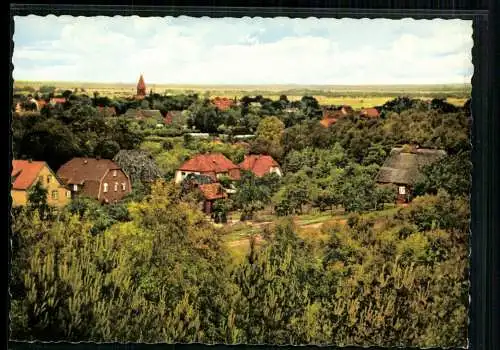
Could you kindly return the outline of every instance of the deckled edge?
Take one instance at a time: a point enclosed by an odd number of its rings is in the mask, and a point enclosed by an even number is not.
[[[279,18],[300,19],[327,19],[409,20],[429,21],[436,20],[472,20],[472,38],[476,38],[474,27],[474,16],[485,14],[487,11],[451,10],[415,10],[402,9],[394,10],[342,9],[264,8],[225,7],[219,8],[210,7],[178,6],[169,7],[161,6],[145,6],[131,10],[123,10],[123,6],[94,5],[92,10],[89,5],[23,5],[17,4],[11,7],[12,13],[10,17],[10,63],[9,130],[9,175],[12,167],[12,111],[10,107],[12,103],[14,82],[13,75],[14,67],[12,59],[15,45],[13,37],[15,29],[14,16],[25,17],[32,15],[39,17],[59,16],[86,17],[144,17],[160,19],[183,17],[206,18],[238,18],[250,20],[255,19]],[[307,347],[349,349],[385,349],[385,346],[369,345],[362,346],[353,344],[336,345],[332,344],[311,344],[283,345],[260,343],[236,343],[232,344],[218,343],[201,343],[197,342],[185,343],[154,343],[144,342],[140,343],[128,342],[104,342],[82,341],[78,342],[26,340],[11,339],[10,288],[12,260],[12,198],[10,194],[11,184],[9,190],[9,218],[11,223],[8,230],[8,304],[7,308],[9,321],[8,334],[8,342],[35,344],[74,344],[117,345],[125,346],[135,344],[172,346],[179,345],[222,346],[245,346],[281,348],[282,347]],[[417,349],[470,349],[470,328],[471,285],[472,226],[471,213],[469,220],[468,288],[467,328],[467,347],[446,347],[438,346],[420,347]],[[470,105],[471,131],[474,120],[472,113],[473,84],[475,80],[476,47],[473,39],[472,54],[473,71],[471,79],[471,101]],[[471,147],[471,164],[474,146],[472,132],[468,140]],[[403,345],[397,345],[390,348],[397,349],[417,348]],[[50,9],[54,9],[57,14],[37,14],[37,12],[46,12]],[[471,202],[472,198],[472,185],[469,195],[469,210],[472,210]],[[128,14],[109,15],[101,14],[105,12],[112,13],[112,11]],[[263,15],[250,15],[256,11],[262,11]],[[162,15],[150,14],[157,11],[164,12]],[[95,14],[81,14],[81,12],[95,12]],[[36,13],[25,13],[28,8]],[[177,14],[184,11],[188,14]],[[471,180],[473,170],[469,176]]]

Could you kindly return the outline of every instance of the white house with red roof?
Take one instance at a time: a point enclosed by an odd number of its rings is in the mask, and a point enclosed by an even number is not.
[[[270,173],[274,173],[278,175],[278,176],[282,176],[282,172],[280,166],[271,156],[267,155],[252,155],[246,155],[242,163],[238,164],[242,170],[250,171],[258,177],[261,177],[265,175]]]
[[[212,153],[210,154],[199,154],[182,164],[176,172],[175,177],[175,183],[181,183],[189,174],[202,175],[206,175],[212,177],[215,181],[221,177],[226,176],[233,180],[240,180],[240,168],[221,153]]]

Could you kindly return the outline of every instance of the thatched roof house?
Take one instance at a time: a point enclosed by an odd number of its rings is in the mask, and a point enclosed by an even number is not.
[[[392,184],[398,186],[398,201],[408,201],[409,197],[409,193],[414,184],[418,181],[421,175],[420,168],[431,164],[446,156],[445,150],[425,149],[405,146],[400,148],[393,148],[390,154],[379,171],[376,181],[381,184]]]

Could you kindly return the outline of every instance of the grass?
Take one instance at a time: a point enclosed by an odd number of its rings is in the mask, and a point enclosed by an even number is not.
[[[322,231],[320,227],[312,227],[308,225],[321,224],[331,224],[338,223],[344,225],[349,214],[341,210],[334,210],[333,215],[330,211],[305,214],[294,216],[294,220],[297,226],[297,235],[303,239],[311,243],[318,248],[329,239],[329,234]],[[217,225],[222,231],[224,245],[226,245],[234,263],[239,263],[245,257],[249,250],[249,239],[252,235],[262,233],[263,225],[255,226],[248,222],[239,222],[231,226]],[[379,221],[395,214],[400,208],[400,206],[388,205],[382,210],[365,213],[361,215],[366,218],[371,218]],[[276,221],[277,217],[265,210],[256,214],[257,219],[252,222],[258,224],[264,222],[272,222]],[[263,243],[258,241],[257,244],[259,246]]]

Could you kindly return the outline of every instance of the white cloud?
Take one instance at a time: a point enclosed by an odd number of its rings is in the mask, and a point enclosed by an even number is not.
[[[105,17],[29,17],[15,18],[14,78],[21,80],[64,80],[118,82],[134,82],[142,72],[149,83],[262,84],[364,84],[419,83],[455,83],[470,82],[470,74],[464,76],[464,71],[471,72],[472,25],[469,21],[449,20],[418,21],[410,19],[401,20],[307,19],[242,19],[232,18],[218,19],[181,17],[175,18]]]

